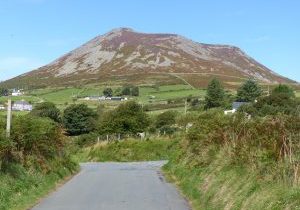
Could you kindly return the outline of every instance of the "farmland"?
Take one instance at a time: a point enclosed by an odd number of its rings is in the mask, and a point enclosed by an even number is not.
[[[29,102],[35,104],[45,101],[53,102],[58,108],[62,110],[69,105],[75,103],[83,103],[87,104],[90,108],[96,108],[99,104],[103,104],[107,109],[112,109],[122,103],[118,101],[101,101],[83,100],[83,98],[90,96],[103,96],[103,90],[107,87],[103,86],[89,85],[91,86],[79,87],[57,88],[52,88],[38,89],[25,92],[25,96],[20,96],[12,97],[12,101],[24,100]],[[164,110],[166,109],[179,110],[183,110],[184,105],[184,101],[187,97],[191,97],[203,99],[205,94],[205,90],[201,89],[193,89],[188,85],[181,84],[177,85],[148,86],[140,86],[139,89],[140,94],[136,97],[129,97],[129,100],[134,100],[144,105],[156,106],[154,113],[158,113],[160,109]],[[0,103],[5,103],[8,98],[6,97],[0,97]],[[171,101],[176,101],[180,101],[175,105],[166,106]],[[122,88],[119,86],[110,86],[114,91],[118,88]],[[0,112],[0,115],[6,114],[4,112]]]

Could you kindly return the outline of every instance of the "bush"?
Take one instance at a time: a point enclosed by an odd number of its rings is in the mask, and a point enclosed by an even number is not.
[[[60,111],[53,103],[49,102],[44,102],[35,106],[31,113],[33,116],[42,117],[47,117],[55,121],[56,122],[60,122],[61,120]]]
[[[294,98],[295,96],[294,90],[290,87],[286,85],[282,84],[280,84],[272,90],[272,95],[283,94],[287,96],[289,98]]]
[[[163,112],[163,113],[158,115],[155,122],[155,127],[157,128],[161,128],[165,126],[169,126],[174,125],[176,121],[175,120],[176,117],[178,113],[174,111],[165,111],[167,112]]]
[[[145,113],[140,105],[133,101],[129,101],[129,102],[119,105],[116,109],[104,114],[99,123],[98,132],[101,134],[136,134],[136,133],[145,131],[146,129],[149,125],[149,118],[147,114]]]
[[[256,168],[264,176],[267,171],[272,171],[272,177],[279,179],[282,177],[289,177],[289,181],[297,180],[300,178],[298,173],[295,178],[293,173],[289,173],[295,170],[295,165],[299,159],[300,155],[300,144],[299,140],[300,120],[299,116],[289,116],[285,115],[271,116],[263,118],[256,118],[249,120],[242,115],[226,116],[221,113],[215,112],[208,112],[201,115],[193,127],[189,130],[185,145],[186,145],[187,157],[190,157],[191,165],[208,165],[214,158],[214,154],[217,154],[222,148],[227,147],[227,157],[234,164],[239,164],[246,165],[251,168]],[[283,164],[286,169],[284,170],[274,167]]]
[[[76,144],[82,147],[83,146],[89,146],[95,144],[97,141],[97,137],[99,136],[95,133],[88,133],[90,134],[85,134],[81,135],[76,138]]]
[[[113,90],[110,88],[105,88],[103,91],[103,95],[106,97],[112,97],[113,93]]]
[[[96,125],[96,122],[97,114],[85,104],[79,104],[77,105],[72,105],[68,107],[64,110],[63,121],[64,126],[66,129],[69,135],[78,135],[88,133],[94,130]]]

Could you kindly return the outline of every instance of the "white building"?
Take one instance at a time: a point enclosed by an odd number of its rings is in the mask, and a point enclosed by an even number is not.
[[[17,111],[31,111],[33,108],[33,106],[27,102],[25,101],[18,101],[14,102],[12,106],[12,110]]]
[[[4,105],[0,105],[0,110],[5,110],[6,109]]]
[[[13,90],[12,95],[13,96],[22,96],[23,94],[22,90]]]
[[[96,101],[101,100],[99,101],[106,100],[106,97],[104,96],[89,96],[87,97],[86,97],[82,100],[92,101]]]

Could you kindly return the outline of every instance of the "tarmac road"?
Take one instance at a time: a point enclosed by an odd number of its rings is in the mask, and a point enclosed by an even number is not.
[[[167,163],[164,161],[154,161],[152,162],[113,163],[115,162],[103,163],[87,163],[81,164],[81,172],[56,191],[40,202],[33,210],[190,210],[189,206],[186,201],[182,198],[176,189],[172,184],[166,182],[160,171],[160,167]]]

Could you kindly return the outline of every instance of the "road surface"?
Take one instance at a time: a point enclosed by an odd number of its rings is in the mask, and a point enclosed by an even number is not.
[[[166,182],[160,171],[160,167],[166,163],[163,161],[155,161],[151,162],[117,163],[87,163],[81,164],[81,172],[60,188],[42,201],[42,202],[33,208],[33,210],[188,210],[190,209],[186,201],[180,195],[172,184]]]

